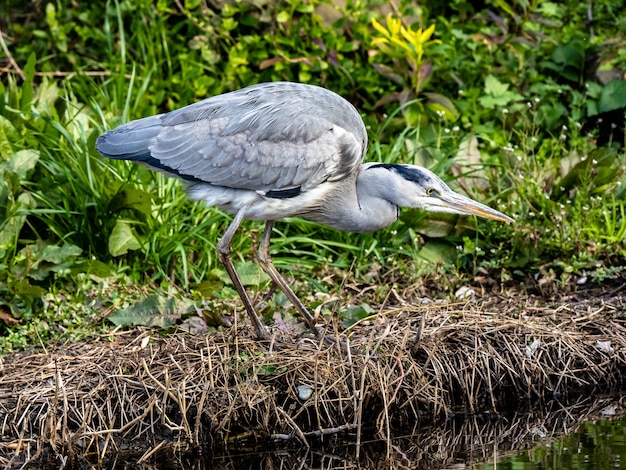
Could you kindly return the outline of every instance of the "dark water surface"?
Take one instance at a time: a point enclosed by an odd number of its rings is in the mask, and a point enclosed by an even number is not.
[[[546,469],[583,470],[626,469],[626,417],[622,415],[621,419],[613,420],[602,419],[583,423],[576,432],[545,443],[541,443],[529,450],[522,452],[517,455],[501,458],[495,455],[495,462],[481,464],[473,466],[475,470],[497,469],[502,470],[542,470]]]
[[[626,468],[626,414],[619,418],[617,414],[626,410],[624,396],[614,396],[600,399],[583,398],[576,403],[565,406],[554,401],[532,412],[524,412],[505,414],[485,414],[454,418],[435,425],[423,426],[417,425],[407,433],[388,442],[383,439],[365,439],[358,447],[350,437],[341,441],[330,440],[314,446],[309,451],[299,448],[276,450],[265,449],[245,450],[214,458],[208,468],[230,468],[373,469],[433,469],[513,470],[584,469],[597,470]]]
[[[380,469],[384,468],[397,469],[549,470],[572,469],[600,470],[626,468],[626,415],[617,416],[625,411],[626,398],[620,395],[596,399],[588,396],[566,406],[555,401],[533,411],[507,414],[484,414],[450,419],[436,425],[422,426],[416,425],[411,431],[400,437],[393,438],[389,444],[384,440],[364,440],[358,448],[353,440],[329,441],[311,450],[294,449],[275,452],[244,452],[238,456],[231,454],[213,460],[213,468],[269,468]]]
[[[419,423],[402,431],[381,429],[364,431],[358,445],[356,433],[327,436],[323,441],[311,442],[308,449],[296,438],[279,440],[259,446],[259,442],[243,441],[217,456],[208,450],[198,450],[192,455],[167,452],[152,456],[140,464],[135,456],[120,454],[96,465],[78,468],[123,469],[129,468],[169,470],[192,469],[412,469],[435,470],[443,469],[500,470],[597,470],[626,468],[626,413],[626,396],[620,394],[602,398],[581,397],[574,403],[563,404],[554,399],[531,412],[491,413],[453,417],[434,424],[423,425]],[[393,437],[389,440],[383,439],[387,432]]]

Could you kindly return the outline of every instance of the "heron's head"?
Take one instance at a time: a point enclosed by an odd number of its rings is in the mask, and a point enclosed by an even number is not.
[[[433,212],[448,213],[477,216],[509,223],[515,221],[510,217],[468,197],[455,192],[437,176],[431,171],[418,166],[401,164],[377,164],[366,165],[367,169],[381,168],[394,173],[395,199],[399,202],[398,206],[419,208]]]

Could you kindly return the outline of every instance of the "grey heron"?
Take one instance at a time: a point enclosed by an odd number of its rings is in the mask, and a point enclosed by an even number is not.
[[[173,111],[132,121],[106,132],[97,139],[96,148],[103,155],[112,159],[132,160],[183,180],[190,198],[200,200],[234,214],[234,218],[215,248],[241,299],[259,338],[267,340],[268,336],[234,267],[230,253],[231,241],[243,220],[265,220],[265,228],[259,245],[257,257],[261,267],[284,293],[301,315],[309,328],[319,337],[314,318],[273,265],[269,251],[274,220],[296,216],[318,222],[340,230],[355,232],[373,232],[396,222],[401,207],[420,208],[429,211],[478,216],[505,222],[514,222],[507,215],[452,191],[439,177],[425,168],[406,164],[363,163],[367,145],[366,127],[355,107],[336,93],[318,86],[286,82],[274,82],[255,85],[206,99]]]

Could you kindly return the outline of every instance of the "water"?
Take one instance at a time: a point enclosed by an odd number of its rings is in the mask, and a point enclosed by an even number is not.
[[[486,463],[474,466],[474,470],[485,470],[489,469],[500,470],[589,470],[626,469],[626,417],[616,420],[600,420],[583,423],[577,431],[573,433],[549,442],[541,443],[531,449],[510,457],[500,458],[496,455],[496,463]]]
[[[626,414],[619,418],[614,416],[625,409],[624,399],[621,395],[603,398],[582,397],[579,402],[563,405],[554,400],[530,412],[488,413],[454,418],[427,425],[416,423],[413,428],[393,432],[391,441],[375,438],[375,429],[357,447],[354,435],[329,436],[322,442],[311,442],[311,449],[303,448],[296,439],[258,447],[253,443],[215,455],[208,449],[185,455],[164,453],[149,459],[149,468],[163,470],[193,469],[197,470],[214,469],[222,470],[279,468],[318,469],[409,469],[432,470],[448,469],[497,470],[598,470],[626,468]],[[99,463],[100,468],[117,469],[136,468],[136,457],[120,455],[104,463]]]
[[[595,404],[587,400],[584,407],[577,405],[565,407],[551,405],[531,413],[515,413],[508,415],[480,415],[461,418],[425,427],[418,426],[412,432],[392,439],[389,446],[383,439],[362,442],[358,458],[354,442],[343,441],[305,451],[301,449],[285,449],[279,452],[246,452],[215,460],[211,468],[313,468],[336,469],[414,469],[433,470],[437,469],[510,470],[598,470],[626,468],[626,415],[620,419],[597,419],[585,422],[584,417],[602,416]],[[620,403],[622,399],[618,398],[612,403]]]

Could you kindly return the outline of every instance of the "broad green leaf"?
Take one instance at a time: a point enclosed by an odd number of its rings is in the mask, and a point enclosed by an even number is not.
[[[114,212],[123,209],[134,209],[147,215],[151,215],[151,206],[152,194],[130,185],[125,185],[122,190],[120,190],[110,203],[110,210]]]
[[[136,250],[141,248],[141,244],[133,232],[131,226],[128,222],[118,219],[110,235],[108,245],[109,251],[112,256],[120,256],[125,254],[130,250]]]
[[[298,2],[295,10],[301,13],[313,13],[315,6],[313,3],[305,2]]]
[[[458,227],[460,220],[466,221],[453,214],[428,214],[424,217],[415,217],[415,213],[421,213],[417,208],[413,210],[405,210],[401,215],[400,219],[409,221],[412,216],[414,221],[411,225],[415,232],[431,238],[440,238],[455,234],[459,231]]]
[[[0,115],[0,160],[8,160],[9,156],[14,154],[13,143],[19,139],[19,135],[17,131],[11,122],[4,116]]]
[[[71,110],[71,114],[67,115],[68,121],[66,128],[68,134],[72,136],[75,140],[79,141],[83,136],[86,129],[90,129],[91,125],[91,116],[84,107],[78,112]],[[70,114],[70,109],[66,110],[66,114]]]
[[[340,317],[343,319],[342,324],[343,328],[348,328],[359,321],[372,315],[375,314],[375,310],[368,304],[363,303],[357,306],[347,308],[345,311],[340,313]]]
[[[279,12],[276,18],[276,21],[279,23],[285,23],[289,21],[291,17],[288,11],[282,11],[280,12]]]
[[[173,298],[167,298],[154,294],[149,296],[144,300],[136,303],[127,308],[118,310],[107,317],[113,323],[117,326],[126,326],[133,325],[167,327],[176,323],[182,316],[193,308],[193,303],[187,299],[181,300]]]
[[[77,257],[82,253],[82,249],[80,247],[66,243],[60,247],[56,245],[46,245],[38,256],[39,260],[49,262],[55,264],[61,264],[67,262],[71,258]]]
[[[584,70],[585,54],[585,47],[582,41],[575,39],[566,44],[556,47],[551,56],[551,59],[558,67],[550,67],[566,79],[576,83],[580,80]]]
[[[604,89],[604,88],[601,84],[594,82],[586,82],[585,85],[586,91],[586,95],[591,98],[599,99]]]
[[[508,15],[514,18],[517,16],[515,12],[510,3],[512,3],[504,0],[495,0],[496,5],[498,5],[502,10],[506,11]]]
[[[425,92],[423,93],[428,99],[427,105],[432,111],[436,112],[440,111],[443,112],[445,119],[451,121],[455,121],[458,117],[458,112],[455,107],[451,100],[444,96],[440,94],[436,93]]]
[[[482,96],[478,98],[478,102],[484,107],[490,109],[498,107],[503,107],[510,103],[510,98],[506,95],[495,96],[491,95],[485,95],[487,96]]]
[[[598,108],[598,104],[596,101],[592,100],[587,100],[585,104],[586,104],[587,112],[587,116],[591,117],[596,115],[599,113]]]
[[[87,261],[78,263],[71,268],[72,273],[84,273],[89,275],[100,279],[104,279],[111,276],[114,272],[111,267],[103,262],[96,259],[88,260]]]
[[[193,286],[193,289],[198,292],[204,297],[208,298],[213,297],[215,292],[218,292],[222,290],[225,284],[220,280],[205,280]]]
[[[598,104],[598,112],[602,113],[618,109],[626,108],[626,81],[618,79],[615,79],[606,84],[602,90]]]
[[[77,246],[66,243],[61,246],[55,245],[50,245],[40,242],[30,244],[21,249],[16,259],[17,263],[12,266],[11,271],[14,275],[21,278],[28,277],[37,280],[45,280],[52,272],[59,273],[66,271],[76,262],[76,259],[83,251]]]
[[[451,243],[442,241],[430,240],[419,250],[418,255],[421,258],[429,262],[434,263],[442,262],[447,263],[453,263],[457,257],[457,250]]]
[[[34,169],[39,159],[39,152],[34,150],[27,149],[25,150],[20,150],[11,156],[6,167],[8,171],[12,171],[18,175],[22,179],[26,179],[28,172]]]
[[[484,87],[486,93],[491,95],[498,96],[503,94],[507,92],[510,86],[501,82],[493,75],[488,75],[485,80],[485,89]]]
[[[46,291],[41,287],[32,285],[27,279],[21,279],[11,284],[10,289],[12,293],[24,296],[26,297],[37,298],[41,297]]]
[[[0,221],[0,248],[6,248],[11,245],[19,236],[21,230],[26,220],[26,212],[28,209],[36,207],[36,202],[30,193],[21,193],[11,207],[7,211],[7,218],[2,224]]]
[[[538,5],[537,4],[537,9],[544,15],[550,17],[557,17],[563,14],[562,9],[567,8],[563,6],[553,2],[545,1]]]
[[[264,272],[261,269],[256,263],[250,262],[233,263],[241,281],[244,286],[256,286],[269,280],[269,276]],[[226,271],[221,271],[217,274],[224,283],[231,284],[231,280]]]
[[[56,82],[48,79],[45,76],[40,86],[38,87],[37,92],[38,106],[46,110],[46,112],[55,116],[56,116],[56,111],[54,107],[55,103],[59,97],[60,92]]]
[[[511,102],[523,99],[523,97],[519,94],[509,90],[509,85],[501,83],[495,76],[491,75],[485,79],[485,95],[480,97],[478,100],[480,104],[486,108],[504,107]]]
[[[573,158],[568,163],[563,162],[560,169],[563,177],[554,188],[553,192],[554,196],[558,198],[573,188],[591,181],[596,191],[600,190],[602,186],[615,180],[619,170],[616,157],[615,149],[605,148],[601,148],[593,151],[584,159],[580,159],[573,165]]]
[[[404,114],[404,118],[408,125],[412,127],[420,127],[425,124],[426,124],[428,120],[422,107],[422,103],[414,102],[404,108],[403,112]]]

